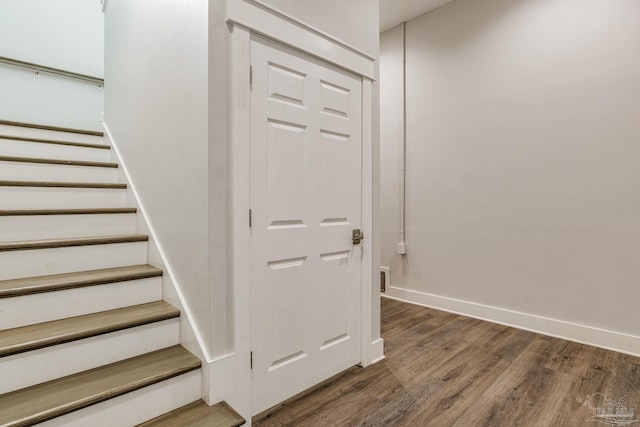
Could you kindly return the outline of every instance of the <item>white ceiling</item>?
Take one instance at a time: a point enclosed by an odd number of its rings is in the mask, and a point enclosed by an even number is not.
[[[428,12],[454,0],[380,0],[380,33],[398,25]]]

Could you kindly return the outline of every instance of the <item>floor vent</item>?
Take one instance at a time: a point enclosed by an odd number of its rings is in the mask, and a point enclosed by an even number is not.
[[[390,276],[390,269],[387,267],[381,267],[380,276],[380,292],[384,293],[386,290],[387,285],[390,283],[389,278],[390,280],[389,274]]]

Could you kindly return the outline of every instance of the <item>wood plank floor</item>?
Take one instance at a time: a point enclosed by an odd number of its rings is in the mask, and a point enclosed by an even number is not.
[[[365,369],[354,367],[331,382],[306,395],[282,405],[267,415],[253,421],[255,426],[560,426],[596,426],[605,424],[588,420],[595,412],[583,403],[591,394],[602,393],[591,398],[592,406],[601,406],[605,397],[637,413],[627,421],[640,419],[640,359],[618,353],[384,298],[382,302],[382,335],[385,340],[386,360]],[[640,426],[640,421],[628,424]]]

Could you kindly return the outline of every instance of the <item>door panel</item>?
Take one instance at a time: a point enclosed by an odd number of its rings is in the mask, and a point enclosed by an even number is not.
[[[305,321],[304,289],[299,284],[307,281],[307,267],[306,258],[268,262],[269,272],[269,302],[272,313],[271,319],[272,347],[270,370],[276,369],[284,363],[300,355],[304,355]]]
[[[320,278],[321,300],[320,299],[321,315],[321,323],[322,327],[321,334],[321,351],[330,347],[338,343],[343,339],[349,336],[348,302],[349,300],[348,289],[349,271],[349,252],[340,252],[338,253],[321,255]]]
[[[267,158],[268,169],[267,174],[267,188],[268,214],[269,218],[268,227],[272,229],[279,227],[305,224],[305,211],[306,189],[305,168],[307,131],[305,127],[288,123],[268,121]]]
[[[320,207],[321,225],[328,226],[335,225],[339,223],[346,223],[349,216],[349,175],[350,171],[349,156],[349,137],[324,132],[320,132],[320,139]]]
[[[252,210],[251,257],[253,384],[253,414],[258,413],[360,362],[361,306],[361,249],[350,241],[352,229],[361,227],[361,80],[350,74],[263,40],[253,39],[251,48],[253,79],[251,98],[251,206]]]

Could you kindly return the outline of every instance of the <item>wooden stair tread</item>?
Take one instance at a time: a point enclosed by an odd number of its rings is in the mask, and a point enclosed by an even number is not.
[[[108,168],[118,168],[118,164],[111,162],[84,161],[80,160],[66,160],[58,159],[40,158],[24,157],[6,156],[0,155],[0,161],[28,163],[49,164],[59,165],[76,166],[101,167]]]
[[[69,289],[105,284],[162,276],[163,270],[150,265],[137,265],[131,266],[86,271],[16,279],[0,281],[0,298],[6,298],[38,293]]]
[[[112,244],[138,242],[148,241],[148,235],[131,234],[129,235],[120,235],[93,237],[74,238],[62,239],[53,239],[37,241],[36,240],[30,241],[0,242],[0,252],[5,251],[25,250],[44,249],[79,246],[87,246],[107,244]]]
[[[129,207],[127,208],[92,208],[70,209],[34,209],[12,210],[0,210],[0,216],[27,216],[50,215],[74,215],[97,214],[132,214],[137,212],[137,208],[133,207]]]
[[[0,125],[5,125],[30,128],[47,130],[63,132],[80,134],[96,136],[102,136],[105,134],[102,132],[83,129],[64,127],[50,125],[46,125],[23,122],[12,121],[6,120],[0,120]]]
[[[77,340],[178,317],[181,313],[178,309],[163,301],[149,303],[53,321],[6,330],[0,332],[0,357],[2,357]]]
[[[65,182],[43,181],[20,181],[0,180],[0,186],[21,187],[49,187],[72,188],[89,188],[112,189],[127,189],[127,183],[98,183],[76,182]]]
[[[180,346],[175,346],[51,381],[8,393],[0,396],[0,425],[4,427],[13,427],[33,425],[65,414],[124,394],[200,368],[201,364],[199,359]]]
[[[236,427],[245,424],[245,419],[238,414],[233,408],[223,401],[209,407],[204,401],[200,400],[187,405],[138,425],[137,427],[174,427],[178,426],[183,427]]]
[[[106,149],[110,149],[110,145],[91,143],[75,142],[69,141],[46,139],[42,138],[26,137],[0,134],[0,139],[16,141],[41,143],[70,146],[87,148]]]

